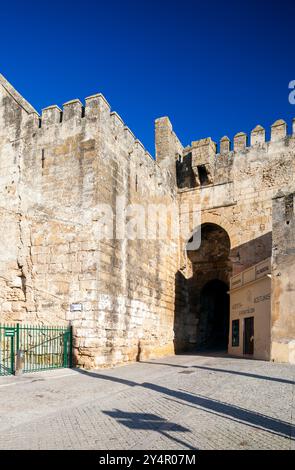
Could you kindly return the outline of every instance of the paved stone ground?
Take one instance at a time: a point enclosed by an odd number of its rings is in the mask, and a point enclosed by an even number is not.
[[[180,355],[142,363],[138,363],[112,369],[89,372],[63,369],[15,377],[0,377],[0,449],[149,449],[153,450],[180,449],[295,449],[294,413],[294,388],[295,366],[209,355]]]

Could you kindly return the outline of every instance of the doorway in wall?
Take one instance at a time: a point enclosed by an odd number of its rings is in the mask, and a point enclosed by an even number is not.
[[[253,355],[254,353],[254,317],[249,317],[244,319],[244,354],[249,355]]]
[[[201,349],[226,350],[228,345],[229,321],[229,296],[227,293],[229,289],[229,280],[231,275],[232,269],[230,254],[231,245],[229,235],[222,227],[215,224],[206,223],[201,225],[201,243],[199,249],[187,252],[192,265],[193,275],[190,284],[190,297],[191,311],[195,318],[197,323],[195,328],[196,334],[196,348]]]
[[[228,285],[217,278],[206,283],[201,291],[200,300],[200,312],[198,328],[202,341],[199,345],[202,349],[226,350],[228,346],[229,326],[229,304]]]

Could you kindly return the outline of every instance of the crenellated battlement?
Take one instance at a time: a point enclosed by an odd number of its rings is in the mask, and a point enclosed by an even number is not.
[[[251,132],[249,136],[243,132],[239,132],[235,135],[233,139],[233,144],[227,136],[225,136],[220,139],[219,147],[216,152],[223,155],[232,151],[234,152],[238,152],[246,150],[248,148],[261,145],[267,143],[277,142],[289,137],[295,136],[295,119],[293,119],[292,124],[292,134],[288,135],[287,132],[287,124],[284,120],[280,119],[273,123],[270,130],[270,141],[266,141],[266,131],[261,125],[257,125]]]
[[[9,100],[9,105],[19,111],[20,117],[17,121],[13,112],[9,113],[2,128],[8,132],[11,140],[18,138],[26,150],[22,162],[22,169],[28,186],[32,185],[31,177],[42,195],[41,199],[47,195],[51,205],[58,208],[65,205],[70,212],[73,201],[80,207],[87,207],[98,197],[97,193],[104,192],[103,200],[108,200],[110,183],[115,181],[117,193],[129,191],[135,199],[148,195],[154,198],[165,196],[174,198],[177,190],[176,177],[176,162],[182,154],[183,147],[176,135],[168,116],[157,119],[155,128],[156,158],[149,152],[116,111],[112,109],[106,98],[100,93],[87,96],[84,100],[74,99],[66,102],[60,106],[54,104],[46,107],[39,113],[24,100],[4,78],[0,76],[0,84],[3,88],[1,104]],[[74,185],[62,178],[65,173],[75,179]],[[68,200],[64,195],[68,193]],[[5,96],[9,93],[9,99]]]
[[[40,127],[44,127],[52,125],[58,124],[62,121],[63,113],[61,109],[56,105],[52,105],[52,106],[47,107],[42,110],[42,116],[40,122]]]
[[[183,152],[184,156],[190,153],[200,154],[200,149],[203,149],[210,141],[210,154],[223,155],[233,152],[241,152],[247,149],[264,144],[281,141],[286,138],[295,136],[295,117],[292,122],[292,128],[291,126],[292,133],[288,135],[287,132],[287,124],[284,120],[280,119],[274,122],[270,130],[270,140],[266,141],[266,131],[261,125],[257,125],[251,132],[249,136],[244,132],[239,132],[235,134],[232,142],[228,136],[221,137],[218,145],[210,138],[201,139],[197,141],[193,141],[190,146],[185,147]]]
[[[252,130],[251,135],[251,141],[250,139],[251,145],[253,145],[260,144],[265,142],[265,130],[262,126],[258,125]]]
[[[85,117],[83,115],[84,106],[79,99],[75,99],[64,103],[63,108],[62,117],[62,121],[67,121],[73,119]]]
[[[67,101],[62,106],[52,105],[42,109],[41,115],[22,98],[5,79],[0,77],[0,83],[26,113],[26,119],[21,121],[21,133],[29,142],[32,136],[34,140],[33,145],[40,146],[42,151],[54,145],[59,145],[58,154],[63,151],[62,145],[69,139],[74,138],[72,147],[79,144],[84,153],[86,148],[96,148],[96,156],[100,155],[103,161],[108,162],[109,157],[122,152],[126,159],[130,161],[134,167],[140,167],[144,164],[153,168],[157,167],[161,176],[170,188],[175,188],[177,178],[181,175],[193,185],[199,186],[204,181],[206,185],[215,182],[216,167],[221,166],[230,168],[233,161],[238,160],[239,155],[257,153],[261,159],[264,152],[269,153],[283,152],[284,148],[288,146],[291,138],[295,135],[295,118],[292,122],[291,134],[287,134],[287,124],[282,118],[273,123],[270,130],[270,141],[266,139],[267,132],[261,125],[257,125],[248,136],[245,132],[237,132],[231,140],[228,136],[222,137],[217,145],[210,137],[191,142],[190,146],[184,148],[175,133],[169,118],[165,116],[157,119],[155,125],[156,159],[151,155],[133,133],[118,113],[112,109],[105,97],[100,93],[89,96],[82,102],[78,99]],[[76,143],[81,140],[81,144]]]
[[[97,118],[104,108],[111,115],[117,113],[111,112],[110,106],[105,98],[102,94],[97,94],[85,98],[85,105],[78,99],[71,100],[63,104],[62,109],[56,105],[49,106],[43,109],[40,118],[40,128],[58,124],[75,119],[79,122],[82,118],[86,117],[90,119],[93,118]]]
[[[38,138],[39,135],[46,139],[46,133],[49,132],[48,139],[52,140],[52,130],[54,130],[55,134],[59,132],[65,138],[72,133],[76,133],[80,129],[87,134],[88,130],[93,132],[93,128],[99,128],[100,134],[114,140],[116,144],[125,149],[130,156],[136,154],[138,158],[146,160],[154,165],[159,166],[156,160],[136,137],[118,113],[112,110],[110,105],[104,96],[100,93],[86,97],[84,105],[79,99],[74,99],[64,103],[62,107],[55,105],[51,105],[43,109],[40,116],[35,110],[27,116],[26,124],[24,131],[27,136],[33,134]]]
[[[287,130],[287,124],[284,120],[280,119],[274,122],[270,130],[270,140],[266,141],[266,131],[261,125],[257,125],[248,136],[245,132],[239,132],[235,134],[232,143],[228,136],[222,137],[218,146],[210,137],[191,142],[190,146],[184,148],[182,158],[177,164],[178,184],[179,188],[192,188],[210,184],[220,184],[220,182],[230,178],[231,169],[236,162],[240,161],[242,165],[247,165],[248,159],[245,159],[245,154],[251,155],[251,159],[262,160],[267,153],[268,158],[264,161],[267,167],[271,154],[276,155],[284,154],[295,147],[294,141],[295,133],[295,118],[292,122],[292,134],[288,135]],[[238,157],[241,156],[242,160]]]

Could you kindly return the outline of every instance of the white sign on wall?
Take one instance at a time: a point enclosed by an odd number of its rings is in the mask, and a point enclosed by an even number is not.
[[[82,311],[83,309],[82,304],[80,303],[74,303],[70,304],[70,311],[73,312]]]

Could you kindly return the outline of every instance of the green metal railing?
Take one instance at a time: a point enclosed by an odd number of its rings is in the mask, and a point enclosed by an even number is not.
[[[67,328],[48,326],[34,326],[18,324],[0,325],[0,375],[6,375],[15,374],[16,366],[21,368],[22,372],[31,372],[59,368],[72,367],[72,327]]]

